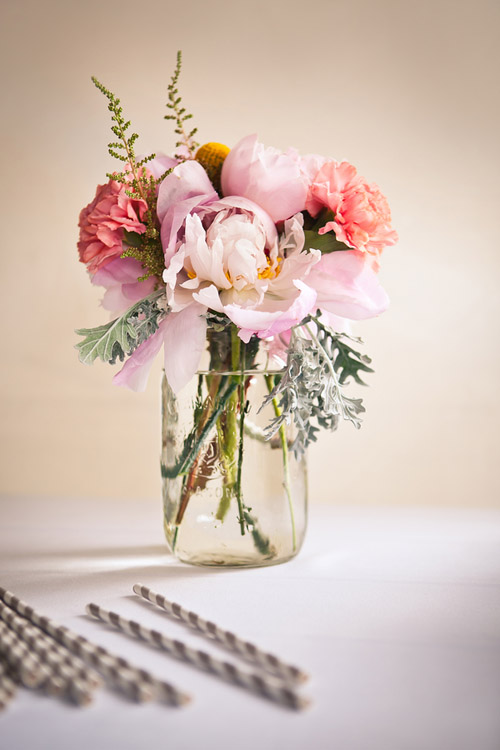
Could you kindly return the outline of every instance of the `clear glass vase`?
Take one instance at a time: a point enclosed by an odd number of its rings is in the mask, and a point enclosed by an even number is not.
[[[214,357],[212,350],[211,364],[219,364],[221,368],[201,371],[175,396],[164,375],[162,383],[162,475],[165,535],[172,553],[181,561],[200,565],[223,566],[260,566],[281,563],[296,555],[303,542],[307,520],[307,481],[306,456],[296,458],[291,448],[294,437],[294,427],[283,424],[271,439],[266,439],[265,428],[280,414],[278,401],[272,398],[262,409],[262,404],[276,383],[277,372],[252,368],[222,369],[230,357]],[[232,356],[232,363],[245,364],[238,344],[238,357]]]

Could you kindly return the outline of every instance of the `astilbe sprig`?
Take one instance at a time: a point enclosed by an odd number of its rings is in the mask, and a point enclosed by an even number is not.
[[[125,120],[120,100],[108,89],[93,76],[92,81],[108,100],[108,108],[111,113],[112,124],[111,130],[119,140],[108,143],[109,154],[126,165],[121,172],[107,173],[107,177],[126,186],[126,194],[131,198],[144,201],[147,207],[144,213],[143,220],[145,231],[142,235],[128,232],[124,232],[125,249],[121,257],[129,257],[138,260],[146,271],[138,280],[141,281],[153,276],[161,278],[164,268],[164,256],[160,238],[159,224],[156,213],[157,193],[157,186],[173,169],[168,169],[158,179],[148,172],[146,165],[156,157],[154,153],[137,160],[135,150],[138,134],[134,132],[129,136],[127,132],[131,124],[130,120]]]
[[[193,156],[199,144],[193,139],[197,132],[197,128],[193,128],[189,130],[185,127],[185,123],[192,118],[193,114],[187,114],[185,107],[181,106],[181,98],[177,87],[182,65],[182,54],[180,50],[177,53],[177,64],[168,89],[168,100],[166,105],[173,113],[165,115],[164,119],[175,121],[176,126],[175,133],[180,137],[176,144],[176,148],[179,149],[183,146],[187,149],[191,156]],[[177,158],[182,158],[182,155],[175,154]]]

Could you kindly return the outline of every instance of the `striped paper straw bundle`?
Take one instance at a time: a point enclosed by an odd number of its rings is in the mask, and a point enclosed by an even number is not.
[[[67,696],[79,705],[86,705],[92,700],[91,688],[86,682],[65,674],[58,666],[51,665],[49,661],[44,661],[44,656],[31,650],[27,644],[20,640],[15,632],[5,627],[4,623],[0,622],[0,638],[4,647],[7,660],[15,667],[23,686],[36,688],[41,686],[50,696]]]
[[[37,627],[87,664],[101,672],[109,681],[129,698],[138,702],[143,702],[158,697],[176,706],[183,705],[189,701],[190,697],[165,681],[158,680],[147,671],[135,667],[125,660],[115,655],[103,648],[74,633],[64,626],[60,626],[49,618],[42,616],[26,603],[7,590],[0,588],[0,597],[6,605]]]
[[[0,710],[5,709],[15,695],[17,690],[17,686],[12,678],[6,662],[2,661],[2,657],[0,655]]]
[[[27,648],[3,622],[0,622],[0,654],[4,662],[8,664],[9,668],[15,672],[21,684],[26,687],[31,688],[38,688],[48,677],[48,672],[41,666],[40,662],[35,660]]]
[[[136,594],[154,604],[165,611],[170,615],[180,620],[220,643],[246,660],[256,665],[274,675],[288,682],[303,682],[308,679],[308,675],[298,667],[284,663],[277,657],[260,649],[254,644],[240,638],[235,634],[220,627],[214,623],[204,619],[194,612],[187,610],[180,605],[168,600],[162,595],[141,584],[135,584],[132,589]]]
[[[103,609],[93,602],[87,605],[88,614],[109,624],[126,633],[162,649],[180,659],[267,698],[297,710],[304,708],[309,704],[308,700],[298,695],[292,688],[278,680],[255,673],[245,671],[231,663],[220,660],[201,650],[191,648],[181,641],[169,638],[158,631],[148,628],[133,620],[129,620],[114,612]]]
[[[20,638],[36,659],[46,666],[52,677],[56,677],[55,686],[59,685],[63,694],[67,694],[80,705],[86,705],[92,701],[92,690],[101,684],[100,678],[96,677],[94,672],[83,666],[76,664],[69,659],[37,628],[33,627],[26,619],[19,616],[2,602],[0,602],[0,617]],[[49,684],[54,689],[54,682]],[[56,693],[60,691],[55,687]]]

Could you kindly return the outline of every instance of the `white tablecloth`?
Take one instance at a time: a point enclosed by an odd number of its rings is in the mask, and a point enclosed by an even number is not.
[[[161,746],[173,750],[305,750],[500,750],[500,512],[483,510],[341,509],[319,504],[312,507],[307,541],[298,558],[282,566],[245,570],[213,570],[179,564],[167,554],[162,535],[160,503],[1,497],[0,501],[0,583],[57,621],[141,665],[193,694],[193,703],[181,710],[154,703],[135,705],[109,690],[100,691],[93,706],[83,710],[26,690],[0,716],[0,750],[123,750]],[[311,672],[311,681],[302,689],[314,702],[309,710],[297,714],[199,671],[84,616],[85,604],[92,600],[223,657],[226,651],[132,595],[132,584],[143,583]]]

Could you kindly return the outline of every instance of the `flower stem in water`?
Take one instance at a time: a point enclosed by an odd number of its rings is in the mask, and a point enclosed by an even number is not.
[[[289,460],[289,453],[285,426],[283,423],[279,429],[279,433],[282,450],[284,479],[283,484],[286,494],[290,512],[292,532],[292,546],[294,553],[296,549],[296,528],[293,504],[291,494]],[[274,376],[266,374],[265,379],[269,392],[271,392],[274,386]],[[276,418],[282,415],[277,399],[273,397],[272,402]]]

